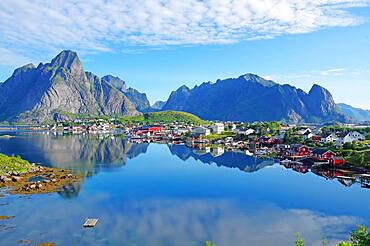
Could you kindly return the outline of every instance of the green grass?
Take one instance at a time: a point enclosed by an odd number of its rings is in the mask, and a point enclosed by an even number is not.
[[[0,154],[0,174],[2,174],[10,171],[25,172],[31,167],[31,164],[27,161],[18,156],[7,156],[3,154]]]
[[[357,166],[370,167],[370,150],[342,150],[341,153],[340,153],[346,161],[347,162],[355,166]]]
[[[363,141],[359,142],[362,144],[370,144],[370,140],[365,140]]]
[[[174,111],[162,111],[158,112],[152,112],[137,116],[129,116],[120,118],[121,123],[145,123],[149,124],[160,123],[168,123],[177,122],[186,123],[190,123],[198,125],[204,124],[208,124],[207,122],[192,114],[186,112]]]

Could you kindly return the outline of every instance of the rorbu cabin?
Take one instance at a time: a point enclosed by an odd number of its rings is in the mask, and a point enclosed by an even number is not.
[[[161,132],[163,130],[162,126],[154,125],[156,126],[144,126],[140,127],[135,131],[135,135],[148,135],[148,134],[150,135],[157,132]]]
[[[301,144],[292,144],[290,148],[286,153],[287,156],[293,158],[305,157],[310,156],[311,152],[309,148],[309,147],[306,146]]]
[[[314,160],[323,161],[327,161],[332,158],[336,156],[336,155],[333,151],[329,150],[326,150],[321,148],[317,148],[312,151],[312,156],[311,156]]]

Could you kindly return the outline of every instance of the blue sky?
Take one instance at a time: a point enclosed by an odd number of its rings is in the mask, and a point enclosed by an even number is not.
[[[108,74],[117,75],[126,81],[128,85],[146,93],[152,103],[157,100],[166,100],[171,91],[184,84],[193,86],[202,82],[238,76],[249,72],[283,83],[288,83],[308,91],[313,83],[318,83],[331,91],[336,102],[344,102],[359,107],[370,109],[370,1],[321,0],[303,1],[294,0],[278,1],[271,0],[261,1],[248,0],[200,1],[195,0],[181,1],[168,0],[114,1],[51,1],[47,2],[35,0],[19,1],[2,0],[0,6],[0,81],[4,81],[16,67],[31,62],[47,62],[62,49],[71,49],[77,51],[86,69],[100,76]]]

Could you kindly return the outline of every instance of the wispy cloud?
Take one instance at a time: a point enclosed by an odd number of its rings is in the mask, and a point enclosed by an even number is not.
[[[309,79],[309,78],[330,76],[331,77],[336,76],[340,76],[347,72],[347,69],[343,68],[330,68],[332,69],[318,70],[302,71],[300,72],[288,74],[273,74],[262,76],[265,78],[273,80],[282,80],[301,79],[305,79],[305,78]],[[355,70],[358,71],[360,70]]]
[[[56,0],[52,1],[34,0],[1,0],[0,5],[0,49],[6,49],[15,59],[19,59],[19,54],[27,54],[27,58],[55,53],[62,49],[70,48],[83,52],[99,52],[127,50],[131,51],[139,47],[177,45],[212,44],[225,44],[238,42],[242,40],[251,40],[271,38],[288,34],[306,33],[330,27],[342,27],[356,25],[362,23],[363,19],[350,13],[348,8],[370,6],[370,0],[356,0],[352,1],[344,0],[288,0],[284,1],[270,0],[261,1],[257,0],[190,0],[186,1],[170,0],[127,0],[123,1],[115,0],[108,1],[102,0],[80,0],[72,1]],[[0,63],[4,63],[7,59],[1,57]]]
[[[333,68],[335,69],[330,69],[318,72],[323,76],[338,76],[342,75],[345,70],[344,68]]]

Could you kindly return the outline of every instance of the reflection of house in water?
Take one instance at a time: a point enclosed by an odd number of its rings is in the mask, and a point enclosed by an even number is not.
[[[211,153],[212,156],[215,157],[221,156],[224,152],[224,148],[222,147],[214,147],[216,148],[212,148]]]
[[[361,183],[361,187],[366,188],[366,182],[362,182],[362,178],[361,177],[363,174],[356,174],[353,172],[334,169],[318,168],[313,168],[311,171],[316,174],[316,175],[321,176],[327,179],[336,179],[343,185],[347,187],[349,187],[356,183],[356,182],[360,182]],[[356,176],[358,179],[358,175],[360,175],[360,176],[359,180],[356,180]]]
[[[222,166],[232,168],[237,168],[243,171],[248,172],[253,172],[268,166],[272,166],[275,162],[272,158],[264,159],[258,158],[253,156],[249,156],[243,153],[229,152],[227,151],[220,155],[215,156],[211,153],[206,153],[200,152],[204,154],[199,155],[197,151],[193,151],[193,149],[189,148],[184,145],[167,145],[173,155],[175,155],[184,161],[190,158],[201,161],[201,162],[209,164],[215,163],[218,166]],[[222,151],[220,150],[214,150],[217,151]]]

